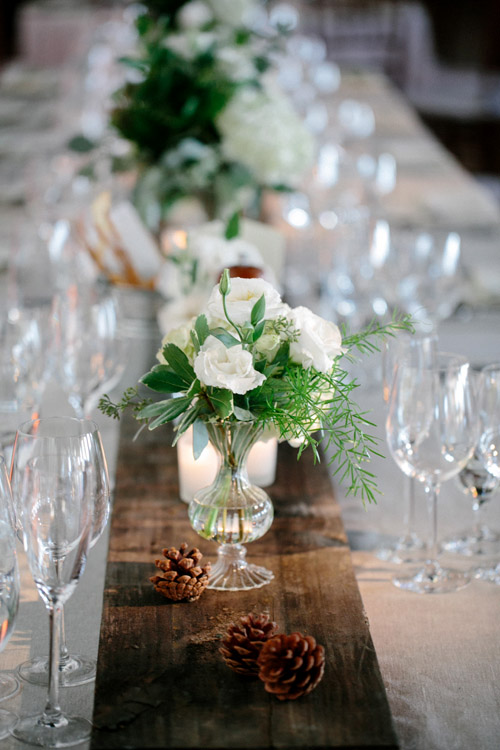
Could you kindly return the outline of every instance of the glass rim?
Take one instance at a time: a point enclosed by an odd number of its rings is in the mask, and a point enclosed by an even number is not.
[[[484,366],[479,371],[480,373],[485,374],[487,375],[488,373],[496,371],[500,371],[500,361],[497,361]]]
[[[41,438],[53,440],[68,439],[77,438],[87,434],[99,433],[99,428],[95,421],[87,418],[81,418],[69,416],[53,416],[51,417],[42,417],[32,420],[27,420],[19,425],[16,431],[16,435],[25,438]],[[88,425],[90,429],[76,431],[72,434],[48,435],[39,435],[32,429],[34,425],[42,423],[50,423],[57,424],[77,424],[81,426]]]

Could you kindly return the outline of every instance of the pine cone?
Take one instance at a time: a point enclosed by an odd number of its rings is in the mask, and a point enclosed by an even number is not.
[[[239,674],[251,677],[257,677],[259,670],[257,659],[265,642],[272,638],[276,631],[277,627],[276,623],[269,620],[269,616],[265,614],[256,615],[251,613],[240,618],[237,623],[229,625],[226,636],[222,642],[222,646],[219,650],[225,662],[231,669]]]
[[[199,563],[203,556],[199,549],[194,548],[187,552],[189,546],[183,542],[178,550],[174,547],[162,549],[162,553],[166,559],[155,559],[155,565],[162,571],[162,575],[157,575],[150,578],[157,592],[169,599],[176,601],[186,600],[191,601],[197,600],[205,589],[208,583],[211,566],[208,561],[202,568]]]
[[[265,684],[266,691],[273,694],[280,700],[293,700],[309,693],[315,688],[322,678],[324,670],[325,655],[323,646],[317,645],[315,639],[311,636],[304,636],[300,633],[294,633],[290,635],[281,634],[277,635],[265,643],[258,658],[259,677]]]

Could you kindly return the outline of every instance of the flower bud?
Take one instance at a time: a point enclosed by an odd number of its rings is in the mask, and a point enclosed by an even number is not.
[[[222,274],[219,284],[219,290],[222,296],[225,296],[230,293],[231,287],[229,268],[225,268]]]

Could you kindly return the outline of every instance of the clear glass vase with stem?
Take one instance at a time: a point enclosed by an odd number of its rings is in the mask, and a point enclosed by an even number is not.
[[[413,334],[401,332],[395,337],[384,342],[381,352],[382,362],[382,381],[384,402],[388,404],[392,386],[399,367],[408,358],[425,363],[430,363],[435,356],[437,348],[437,335],[432,333],[426,334],[417,332]],[[375,554],[379,559],[396,564],[412,562],[422,556],[425,543],[416,532],[416,479],[412,476],[405,476],[404,493],[404,502],[405,510],[403,522],[404,532],[398,538],[394,544],[376,547]]]
[[[12,634],[18,610],[20,587],[19,576],[16,553],[15,531],[11,492],[4,457],[0,455],[0,619],[2,626],[0,633],[0,652],[4,649]],[[0,674],[0,701],[6,700],[14,696],[19,690],[19,683],[14,675],[3,670]],[[17,716],[12,712],[0,707],[0,740],[9,735],[11,730],[17,721]]]
[[[264,426],[260,423],[237,421],[223,421],[207,424],[209,438],[219,457],[219,468],[214,482],[208,487],[197,492],[189,506],[189,519],[195,531],[203,538],[217,542],[219,546],[217,562],[213,565],[208,588],[233,591],[256,588],[268,584],[274,577],[273,573],[265,567],[249,563],[246,559],[246,551],[244,544],[255,541],[263,536],[271,526],[274,516],[272,503],[267,493],[249,481],[247,469],[247,460],[250,449],[263,434]]]
[[[471,576],[460,571],[442,567],[438,561],[437,501],[441,484],[457,475],[470,459],[477,441],[479,425],[469,374],[469,363],[458,355],[438,352],[430,365],[412,357],[399,366],[392,388],[386,425],[387,440],[391,454],[404,473],[423,482],[427,496],[430,531],[424,566],[414,575],[395,575],[392,582],[400,588],[419,593],[444,593],[458,590],[469,583]]]
[[[92,447],[93,461],[95,468],[94,487],[93,522],[92,534],[89,544],[89,551],[98,541],[105,529],[111,511],[111,493],[106,460],[100,434],[96,428],[92,438]],[[96,664],[95,659],[82,655],[71,653],[68,648],[66,642],[64,604],[62,602],[59,620],[60,632],[59,636],[60,654],[58,671],[61,687],[74,687],[91,682],[95,678],[96,670]],[[45,656],[35,656],[17,666],[17,673],[25,681],[31,684],[42,686],[47,686],[49,681],[49,659]],[[14,476],[19,473],[24,462],[23,456],[29,455],[36,448],[30,436],[18,434],[13,459],[12,472]]]

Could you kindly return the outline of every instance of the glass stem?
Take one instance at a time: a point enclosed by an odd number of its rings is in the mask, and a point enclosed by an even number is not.
[[[61,605],[60,612],[60,619],[59,621],[60,625],[59,640],[60,638],[59,661],[59,670],[62,671],[67,666],[70,657],[66,642],[65,629],[64,607]]]
[[[56,727],[61,725],[63,717],[59,704],[59,667],[60,647],[59,643],[60,629],[60,623],[62,608],[60,604],[54,604],[49,611],[50,634],[49,649],[49,683],[47,701],[41,721],[45,726]]]
[[[484,507],[485,503],[480,502],[479,498],[475,497],[473,507],[474,515],[473,536],[478,540],[482,540],[483,533],[484,519]]]
[[[438,482],[430,480],[425,486],[425,490],[427,494],[428,503],[429,525],[429,541],[426,564],[428,568],[435,569],[438,556],[437,519],[437,500],[440,488]]]
[[[409,541],[413,535],[415,527],[415,479],[412,477],[407,477],[405,485],[406,504],[406,513],[404,521],[406,532],[406,537]]]

